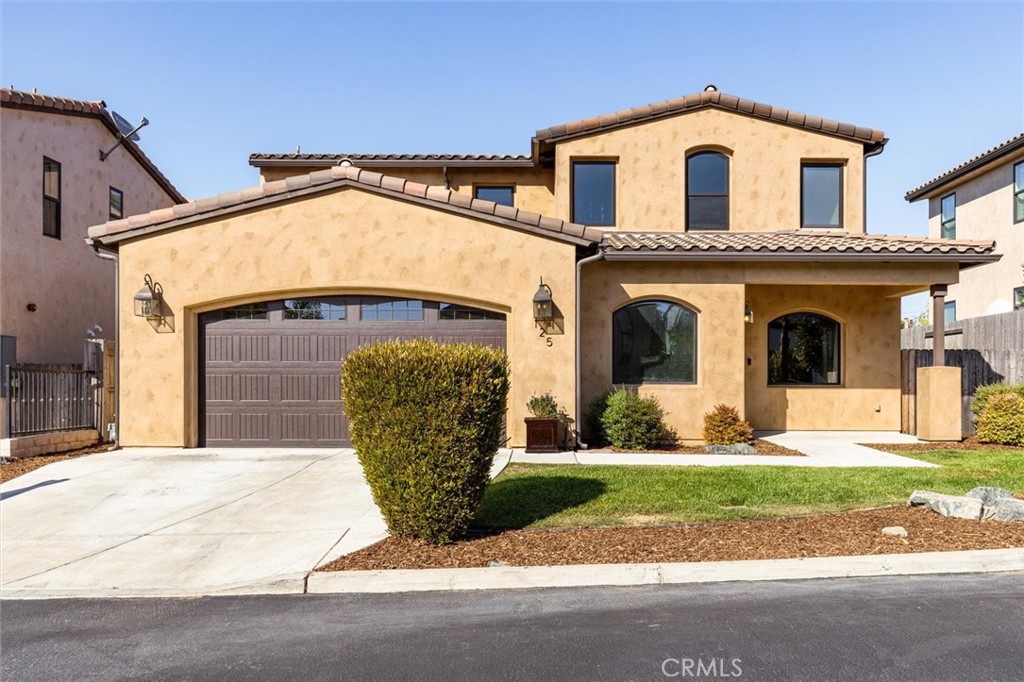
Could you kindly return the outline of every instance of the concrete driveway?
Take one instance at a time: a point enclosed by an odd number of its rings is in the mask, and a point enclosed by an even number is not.
[[[320,564],[385,538],[386,530],[352,449],[146,449],[121,450],[50,464],[0,486],[0,597],[191,595],[258,592],[302,592],[307,573]]]

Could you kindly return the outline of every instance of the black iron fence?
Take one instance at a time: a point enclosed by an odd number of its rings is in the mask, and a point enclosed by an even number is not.
[[[6,410],[7,414],[8,437],[13,437],[50,432],[97,428],[97,401],[100,385],[92,372],[73,367],[14,364],[7,366],[5,380],[8,390]]]

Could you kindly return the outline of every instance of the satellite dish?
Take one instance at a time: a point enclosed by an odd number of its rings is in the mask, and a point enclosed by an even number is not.
[[[111,111],[111,115],[116,125],[122,134],[132,141],[137,142],[141,139],[135,130],[135,126],[115,111]]]

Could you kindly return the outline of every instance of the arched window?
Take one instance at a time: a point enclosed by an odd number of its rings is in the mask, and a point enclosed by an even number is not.
[[[686,209],[686,226],[688,230],[729,230],[729,158],[718,152],[706,151],[693,154],[687,158],[686,185],[687,200]]]
[[[768,384],[773,385],[788,385],[811,384],[835,385],[840,383],[840,323],[830,318],[816,313],[792,313],[771,321],[768,326]]]
[[[696,379],[697,335],[697,313],[676,303],[662,301],[642,301],[625,306],[613,313],[613,384],[664,383],[694,383]]]

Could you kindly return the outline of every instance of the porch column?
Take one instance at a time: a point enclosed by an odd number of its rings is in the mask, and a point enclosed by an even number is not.
[[[931,286],[930,291],[933,303],[932,319],[933,333],[933,355],[932,366],[945,366],[944,347],[945,326],[944,311],[945,299],[947,292],[947,285],[942,284]]]

